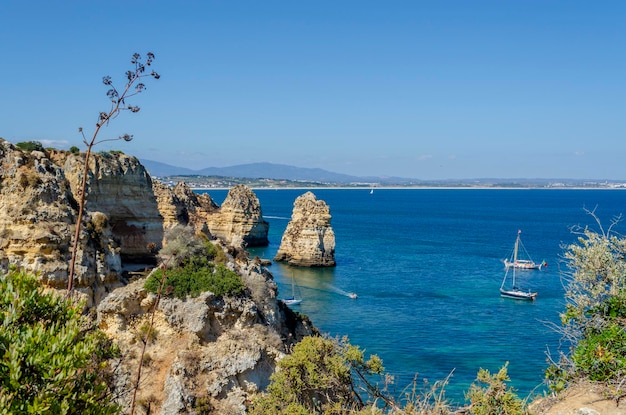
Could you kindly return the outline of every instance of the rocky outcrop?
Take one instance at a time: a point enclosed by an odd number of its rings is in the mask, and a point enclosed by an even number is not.
[[[217,297],[209,292],[184,300],[164,297],[159,304],[155,318],[156,337],[147,347],[148,363],[142,367],[142,386],[139,391],[138,402],[149,403],[151,413],[168,415],[193,413],[238,414],[245,413],[245,404],[250,395],[265,388],[278,360],[303,336],[317,333],[308,321],[297,316],[276,299],[277,289],[270,274],[262,267],[252,262],[240,262],[231,257],[227,265],[240,275],[248,288],[248,294],[234,297]],[[108,295],[98,307],[98,324],[119,346],[124,364],[122,373],[117,374],[119,390],[130,391],[142,343],[137,341],[137,334],[148,322],[156,296],[143,290],[143,280],[139,280]],[[130,393],[120,398],[121,407],[129,408]]]
[[[151,264],[155,262],[154,253],[148,248],[148,244],[153,244],[160,248],[163,237],[163,219],[158,209],[157,202],[152,189],[152,180],[143,166],[136,158],[119,153],[97,153],[90,156],[87,185],[86,209],[91,212],[101,212],[107,215],[112,236],[119,245],[122,261],[126,263],[144,263]],[[73,193],[77,195],[82,178],[84,166],[84,154],[76,155],[69,153],[64,164],[65,174],[69,181]]]
[[[174,188],[157,183],[153,186],[157,199],[160,211],[164,213],[164,224],[166,228],[176,225],[191,225],[197,232],[201,232],[212,238],[217,238],[231,245],[249,247],[269,245],[268,237],[269,223],[263,219],[260,203],[257,197],[251,189],[244,185],[238,185],[229,190],[228,194],[221,207],[216,204],[207,193],[198,194],[194,192],[183,182],[179,182]]]
[[[60,289],[66,287],[78,209],[78,196],[83,175],[85,155],[59,151],[23,151],[6,141],[0,139],[0,227],[0,267],[6,269],[11,263],[39,275],[41,282],[50,287]],[[123,284],[123,272],[125,264],[134,263],[151,264],[155,262],[154,254],[148,247],[149,243],[158,250],[163,240],[163,220],[158,210],[150,177],[136,158],[119,153],[97,153],[91,155],[88,172],[85,212],[80,234],[76,261],[74,286],[90,306],[98,302],[110,290]]]
[[[158,205],[159,210],[163,216],[163,226],[166,230],[177,225],[192,226],[197,233],[202,233],[211,239],[213,238],[208,226],[209,218],[214,214],[219,211],[219,207],[207,193],[199,194],[195,193],[183,182],[177,183],[173,188],[165,184],[155,180],[153,184],[153,189]]]
[[[306,192],[295,200],[291,219],[282,237],[280,246],[274,260],[287,262],[293,265],[311,267],[327,267],[336,265],[334,256],[335,248],[335,235],[330,223],[331,221],[330,209],[323,200],[318,200],[312,192]]]
[[[38,151],[24,152],[0,138],[0,264],[5,271],[10,264],[41,275],[51,286],[62,286],[66,284],[70,236],[73,231],[73,223],[75,219],[75,202],[62,168],[49,159],[46,153]]]
[[[1,168],[0,185],[0,266],[5,269],[12,264],[38,275],[42,283],[49,287],[61,289],[67,286],[67,278],[78,205],[72,191],[71,181],[67,179],[64,170],[58,163],[60,155],[41,151],[23,151],[4,140],[0,140],[0,162]],[[106,291],[120,284],[121,262],[118,243],[113,239],[106,213],[87,211],[80,235],[77,256],[75,282],[76,291],[83,296],[89,306],[100,299]]]
[[[221,240],[212,240],[223,252],[219,259],[242,278],[247,290],[234,297],[220,297],[206,291],[194,299],[162,298],[155,315],[155,339],[148,344],[142,371],[137,414],[243,413],[249,395],[266,387],[278,361],[300,338],[316,332],[307,319],[296,314],[276,299],[277,288],[270,273],[257,261],[250,261],[242,245],[267,244],[267,223],[262,218],[260,205],[254,193],[245,187],[233,189],[221,209],[206,195],[197,195],[183,184],[172,189],[153,182],[136,158],[117,153],[92,154],[87,171],[87,197],[76,262],[75,292],[87,300],[86,307],[97,314],[98,325],[119,346],[121,353],[114,379],[121,406],[128,409],[142,345],[140,338],[150,320],[156,296],[143,289],[144,279],[127,279],[124,272],[129,263],[140,262],[148,265],[155,262],[154,252],[164,243],[164,230],[177,225],[187,225],[211,235],[213,226],[219,237],[236,244],[227,246]],[[84,155],[52,151],[23,151],[0,138],[0,267],[6,270],[11,264],[36,273],[44,285],[62,290],[66,287],[78,206],[77,201],[84,168]]]
[[[221,239],[231,244],[250,247],[261,246],[267,246],[269,242],[268,237],[269,223],[263,219],[262,211],[259,200],[252,190],[244,185],[237,185],[229,190],[228,194],[221,206],[218,214],[213,214],[208,218],[209,228],[212,234]]]

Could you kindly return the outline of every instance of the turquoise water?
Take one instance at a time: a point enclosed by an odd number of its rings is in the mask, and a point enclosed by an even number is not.
[[[598,227],[584,209],[594,209],[605,225],[616,215],[626,211],[626,192],[617,190],[519,190],[377,189],[373,195],[367,189],[315,189],[314,194],[329,205],[336,239],[336,267],[328,269],[296,268],[277,263],[269,267],[279,287],[281,297],[288,296],[291,290],[290,277],[294,277],[304,300],[294,308],[308,315],[321,331],[332,336],[347,335],[352,343],[383,359],[386,370],[395,377],[395,391],[399,393],[410,385],[416,375],[431,382],[442,380],[452,373],[446,396],[453,401],[464,402],[464,395],[481,367],[496,372],[507,360],[512,384],[522,397],[541,391],[548,350],[554,356],[558,355],[560,337],[547,323],[558,323],[558,313],[564,309],[563,290],[561,279],[563,244],[573,243],[577,237],[569,230],[574,225]],[[520,286],[538,292],[537,302],[522,302],[499,297],[499,287],[505,271],[502,262],[512,249],[519,228],[524,245],[535,261],[547,261],[548,267],[540,271],[524,271],[518,281]],[[253,249],[251,254],[272,260],[291,215],[294,200],[306,190],[255,190],[270,228],[268,248]],[[227,191],[210,191],[211,196],[221,205]],[[346,297],[347,292],[356,292],[360,297],[356,300]],[[625,233],[623,223],[616,230]]]

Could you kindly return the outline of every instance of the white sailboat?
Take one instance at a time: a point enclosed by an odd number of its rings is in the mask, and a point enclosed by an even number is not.
[[[527,266],[523,265],[518,266],[518,252],[520,245],[522,247],[520,238],[521,230],[520,230],[514,246],[514,251],[510,263],[505,259],[505,274],[500,289],[500,293],[502,297],[520,300],[534,301],[537,295],[537,292],[525,291],[521,290],[517,285],[516,280],[518,270],[527,269],[539,269],[542,265],[540,264],[534,268],[529,265],[535,263],[530,260],[520,260],[523,261],[531,261],[529,262],[523,262],[520,264],[528,264]],[[506,286],[510,277],[510,286]]]
[[[516,273],[518,272],[516,268],[506,268],[505,275],[501,285],[500,290],[501,297],[515,299],[520,300],[535,301],[538,292],[525,291],[521,290],[516,284]],[[509,277],[509,271],[512,274],[511,279],[511,288],[505,288],[505,286]]]
[[[518,230],[517,236],[512,253],[510,258],[503,260],[506,268],[510,268],[511,267],[521,269],[541,269],[544,263],[535,263],[530,257],[523,244],[521,240],[521,230]],[[524,255],[523,259],[520,255],[520,248]]]
[[[281,300],[284,304],[289,305],[297,305],[301,303],[303,298],[296,296],[296,289],[295,280],[293,276],[291,277],[292,283],[292,294],[291,296]]]

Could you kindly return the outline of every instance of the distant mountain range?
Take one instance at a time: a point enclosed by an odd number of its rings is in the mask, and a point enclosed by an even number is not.
[[[287,165],[268,163],[264,162],[238,165],[226,167],[209,167],[199,170],[194,170],[182,167],[178,167],[150,160],[140,160],[151,175],[157,177],[180,176],[213,176],[247,178],[259,178],[298,181],[306,181],[326,183],[386,183],[407,184],[421,182],[421,180],[396,177],[362,177],[332,172],[318,168],[303,168]]]
[[[355,176],[332,172],[318,168],[303,168],[287,165],[264,162],[238,165],[226,167],[209,167],[199,170],[188,169],[150,160],[139,160],[153,177],[194,176],[207,176],[250,179],[265,179],[312,182],[337,185],[350,184],[368,184],[384,186],[450,186],[471,187],[475,186],[516,187],[600,187],[621,188],[626,187],[625,180],[591,180],[575,179],[513,178],[507,179],[497,178],[433,180],[424,180],[412,178],[367,176]]]

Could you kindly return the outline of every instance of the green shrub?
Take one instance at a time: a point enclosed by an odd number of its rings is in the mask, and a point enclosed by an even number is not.
[[[615,322],[613,322],[606,327],[596,333],[586,335],[584,339],[579,342],[572,355],[572,359],[579,374],[585,376],[594,381],[608,381],[614,379],[619,379],[626,375],[626,332],[623,327]]]
[[[357,392],[357,383],[355,379],[366,382],[366,376],[383,373],[382,361],[376,356],[372,356],[369,360],[365,360],[364,352],[357,347],[349,344],[345,338],[341,342],[317,336],[308,336],[295,346],[292,353],[279,361],[277,370],[271,377],[271,382],[265,394],[258,395],[254,401],[250,413],[254,415],[285,414],[307,415],[312,414],[348,414],[364,408],[365,404]],[[366,383],[363,390],[379,397],[377,388],[370,384]]]
[[[69,148],[69,152],[72,154],[76,155],[80,154],[80,149],[76,146],[72,146]]]
[[[26,142],[19,142],[14,145],[23,151],[29,151],[27,152],[34,151],[44,151],[44,148],[40,141],[28,141]]]
[[[506,382],[510,381],[507,372],[508,361],[497,373],[492,375],[489,371],[481,368],[478,373],[476,382],[472,384],[469,390],[466,394],[466,399],[470,400],[470,405],[469,410],[472,415],[494,415],[498,414],[507,415],[523,415],[528,414],[523,401],[516,395],[514,390],[507,386]]]
[[[119,408],[112,403],[110,391],[107,385],[107,377],[111,372],[105,360],[117,353],[102,333],[95,329],[87,327],[80,313],[81,307],[64,298],[50,293],[44,295],[34,276],[13,270],[0,279],[0,311],[3,322],[0,331],[0,414],[119,414]]]
[[[561,315],[563,336],[572,344],[569,355],[563,355],[559,362],[555,362],[545,371],[551,390],[560,391],[570,382],[580,378],[586,378],[593,381],[618,382],[626,375],[626,289],[626,240],[604,232],[598,233],[585,229],[578,238],[578,243],[568,246],[565,256],[570,273],[566,287],[565,298],[567,302],[566,309]]]
[[[203,261],[198,260],[201,264],[191,261],[183,266],[171,269],[164,270],[157,270],[146,280],[145,287],[148,291],[155,293],[158,291],[161,280],[165,274],[167,280],[165,284],[166,289],[164,294],[168,295],[172,295],[178,298],[184,299],[188,297],[196,297],[203,292],[209,291],[218,296],[229,295],[235,295],[241,292],[245,289],[245,285],[238,275],[221,264],[216,265],[211,263],[202,264]]]

